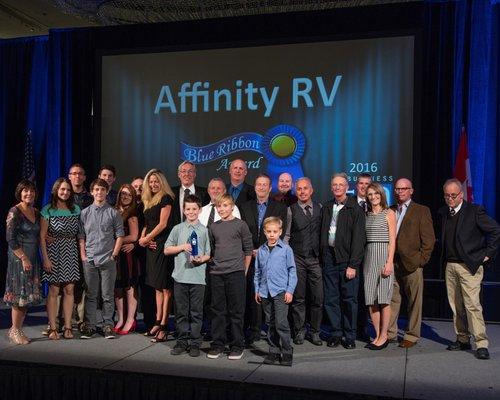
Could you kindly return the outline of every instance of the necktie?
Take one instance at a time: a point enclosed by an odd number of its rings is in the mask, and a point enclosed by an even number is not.
[[[311,210],[311,206],[310,205],[306,205],[305,208],[305,210],[307,217],[311,218],[312,216]]]
[[[366,202],[365,200],[361,200],[359,203],[360,207],[365,211],[367,211]]]
[[[449,212],[450,216],[454,217],[453,216],[457,213],[456,212],[454,208],[450,208]]]
[[[403,209],[403,205],[398,205],[398,219],[401,217]]]
[[[183,202],[186,198],[186,197],[190,195],[191,194],[190,189],[186,188],[184,191]],[[183,208],[183,204],[181,204],[181,211],[182,217],[182,221],[185,221],[186,218],[183,212],[182,213]]]
[[[213,203],[211,206],[211,210],[209,216],[207,225],[207,229],[214,221],[215,215],[215,206]]]

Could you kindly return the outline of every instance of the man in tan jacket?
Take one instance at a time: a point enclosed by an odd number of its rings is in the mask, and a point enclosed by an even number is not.
[[[407,348],[413,347],[420,338],[422,314],[423,284],[423,268],[429,261],[435,242],[435,237],[432,220],[429,208],[412,201],[413,188],[410,179],[402,178],[395,182],[395,196],[398,204],[392,207],[396,213],[397,219],[397,232],[396,249],[394,261],[395,277],[393,295],[391,303],[391,319],[388,333],[391,341],[397,341],[398,328],[397,323],[400,310],[402,293],[406,296],[408,301],[408,324],[403,338],[398,347]]]

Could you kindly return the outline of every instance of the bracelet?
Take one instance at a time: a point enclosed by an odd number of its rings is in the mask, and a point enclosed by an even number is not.
[[[24,254],[20,257],[19,257],[21,261],[22,261],[28,257]]]

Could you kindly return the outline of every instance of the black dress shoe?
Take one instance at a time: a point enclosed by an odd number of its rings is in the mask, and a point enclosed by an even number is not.
[[[471,345],[469,342],[465,343],[458,341],[457,341],[448,345],[447,350],[452,351],[457,351],[461,350],[463,351],[467,350],[471,350]]]
[[[319,333],[312,333],[314,334],[310,334],[308,338],[311,343],[316,346],[322,346],[323,344],[323,343],[319,335]]]
[[[356,345],[354,340],[348,339],[346,339],[342,341],[342,346],[346,349],[352,349],[356,348]]]
[[[334,347],[332,348],[338,347],[341,342],[341,337],[330,337],[327,341],[327,346],[330,347]]]
[[[488,349],[483,347],[484,348],[478,348],[476,351],[476,356],[478,359],[485,360],[490,359],[490,357]]]
[[[299,331],[296,335],[294,339],[293,338],[293,343],[297,345],[301,345],[304,344],[305,334],[303,331]]]

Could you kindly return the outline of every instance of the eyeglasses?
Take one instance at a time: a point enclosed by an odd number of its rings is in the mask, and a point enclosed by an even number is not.
[[[397,192],[401,192],[412,189],[408,187],[403,187],[401,188],[395,188],[394,191]]]
[[[444,194],[444,198],[446,199],[450,199],[454,200],[462,193],[460,192],[458,193],[448,194]]]
[[[190,175],[195,173],[195,171],[193,170],[180,170],[179,173],[182,174],[188,174]]]

